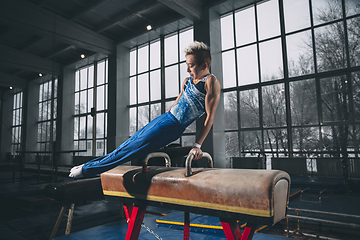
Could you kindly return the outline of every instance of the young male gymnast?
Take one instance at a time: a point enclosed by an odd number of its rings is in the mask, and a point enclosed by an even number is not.
[[[82,165],[73,167],[70,171],[69,177],[77,178],[94,176],[107,171],[121,164],[134,159],[145,156],[150,153],[156,151],[179,138],[187,127],[206,112],[206,119],[198,137],[189,153],[194,155],[194,159],[198,159],[202,157],[201,146],[212,126],[215,113],[220,97],[220,84],[216,77],[210,73],[211,57],[209,47],[204,43],[195,41],[189,46],[185,50],[187,70],[190,76],[184,80],[181,91],[174,103],[168,111],[150,122],[112,152],[106,155],[94,159]]]

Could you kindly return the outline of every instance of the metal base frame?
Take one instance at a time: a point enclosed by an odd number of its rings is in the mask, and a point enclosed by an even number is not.
[[[126,235],[125,240],[137,240],[139,236],[141,228],[142,223],[144,218],[147,206],[145,205],[136,206],[131,203],[123,203],[126,220],[127,220],[128,226]],[[252,240],[255,230],[255,226],[251,224],[247,224],[242,234],[238,224],[236,220],[230,219],[220,219],[225,235],[227,240]],[[190,216],[189,212],[185,212],[184,221],[184,235],[183,240],[189,240],[190,232]]]

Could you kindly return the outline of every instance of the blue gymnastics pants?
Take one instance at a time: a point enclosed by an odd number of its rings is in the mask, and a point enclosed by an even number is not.
[[[106,155],[94,159],[84,164],[82,168],[82,173],[84,177],[91,177],[107,171],[121,164],[137,158],[143,157],[152,152],[156,151],[179,138],[183,133],[186,127],[182,126],[178,121],[170,112],[166,112],[152,121],[142,128],[131,137],[112,152]]]

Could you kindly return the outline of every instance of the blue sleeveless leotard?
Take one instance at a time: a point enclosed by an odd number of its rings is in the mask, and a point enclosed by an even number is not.
[[[205,113],[205,100],[206,92],[204,88],[205,82],[208,77],[214,74],[210,74],[203,78],[196,84],[191,83],[193,80],[191,76],[184,85],[183,93],[179,100],[170,110],[170,111],[181,124],[186,127],[200,117]]]

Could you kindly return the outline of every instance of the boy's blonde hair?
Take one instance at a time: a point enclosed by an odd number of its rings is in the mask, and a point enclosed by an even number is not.
[[[211,60],[210,49],[206,44],[202,42],[195,41],[189,45],[184,51],[185,52],[185,56],[190,54],[194,54],[195,56],[197,65],[199,66],[206,62],[210,68],[211,64]]]

